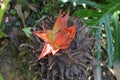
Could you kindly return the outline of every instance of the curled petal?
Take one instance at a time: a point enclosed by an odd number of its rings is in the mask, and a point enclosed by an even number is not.
[[[70,11],[69,10],[62,20],[62,25],[63,23],[64,28],[67,28],[67,22],[69,15]]]
[[[61,45],[61,49],[64,49],[69,47],[71,42],[75,36],[76,30],[76,25],[71,26],[73,27],[67,28],[66,29],[66,30],[69,34],[66,40],[62,46]]]
[[[62,26],[62,10],[60,10],[59,13],[58,17],[54,25],[53,30],[54,32],[62,28],[64,28],[64,26]]]
[[[60,49],[54,49],[50,44],[46,43],[45,44],[41,54],[38,59],[40,60],[41,59],[45,56],[51,53],[54,55],[55,55],[55,53]]]
[[[51,47],[50,44],[46,43],[45,43],[44,47],[40,56],[39,55],[39,59],[40,59],[47,55],[51,53],[51,49],[50,51]]]
[[[36,35],[40,38],[46,42],[50,43],[51,41],[51,31],[49,30],[44,31],[46,30],[42,31],[39,31],[31,32]]]
[[[70,36],[71,42],[75,36],[76,30],[76,25],[71,26],[73,27],[67,28],[66,27],[66,32],[67,30],[70,34]]]

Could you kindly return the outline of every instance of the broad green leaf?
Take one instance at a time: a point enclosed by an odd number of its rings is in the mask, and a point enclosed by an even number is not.
[[[105,34],[106,32],[107,42],[106,46],[109,62],[109,66],[112,66],[113,60],[114,49],[113,45],[113,41],[112,36],[110,23],[111,19],[111,17],[115,11],[116,12],[118,10],[120,10],[120,1],[118,0],[110,0],[108,4],[100,5],[100,6],[99,10],[90,10],[86,9],[82,10],[84,9],[81,10],[81,9],[77,11],[72,15],[82,17],[84,18],[87,17],[89,18],[84,20],[84,22],[86,22],[86,24],[94,26],[98,26],[98,29],[93,29],[92,32],[93,30],[96,35],[97,40],[100,41],[102,38],[101,33],[102,35],[101,28],[103,26],[104,26]],[[98,60],[100,60],[101,54],[101,42],[98,42],[97,45],[97,56]]]
[[[80,9],[80,10],[74,12],[73,15],[74,16],[83,17],[81,18],[88,17],[88,19],[84,19],[84,22],[89,25],[93,25],[97,23],[96,22],[97,20],[98,22],[103,14],[102,12],[93,11],[93,10],[84,9]]]
[[[114,56],[116,57],[114,57],[116,61],[119,61],[120,59],[120,23],[119,25],[120,21],[119,23],[119,17],[120,11],[116,11],[113,15],[112,18],[114,31],[113,34],[114,32],[113,36],[115,49],[115,53]]]
[[[86,24],[91,25],[97,25],[101,19],[103,17],[107,15],[108,14],[112,14],[116,11],[119,10],[120,2],[113,2],[115,3],[111,3],[107,5],[99,5],[103,7],[100,7],[100,10],[97,11],[95,10],[82,9],[78,10],[73,13],[73,16],[84,17],[82,18],[87,17],[89,18],[84,20],[86,23]]]
[[[108,5],[105,7],[104,5],[105,9],[103,11],[104,14],[100,16],[102,17],[99,19],[97,20],[99,21],[95,21],[97,22],[93,25],[98,25],[100,28],[103,24],[104,26],[107,38],[107,47],[106,45],[108,57],[109,62],[109,66],[112,67],[113,61],[113,57],[114,51],[113,42],[112,35],[110,27],[111,27],[110,24],[111,17],[114,12],[118,10],[119,10],[120,2],[115,2],[117,3],[113,2],[115,3],[110,2],[112,3]],[[97,39],[99,39],[103,36],[99,36],[99,38]],[[99,44],[99,48],[100,46],[102,44]],[[100,47],[98,51],[102,50],[100,49]],[[100,56],[100,52],[98,55]],[[101,34],[100,32],[99,35]]]
[[[0,75],[0,80],[4,80],[1,74]]]
[[[105,30],[107,38],[107,44],[106,48],[107,46],[107,51],[109,63],[109,66],[112,67],[113,61],[113,56],[114,52],[113,41],[112,42],[113,38],[112,40],[112,35],[110,27],[110,19],[111,15],[108,14],[102,18],[100,22],[101,23],[105,24],[104,25]],[[102,25],[101,24],[101,26],[102,26]]]
[[[31,31],[31,27],[26,27],[28,28],[24,28],[22,29],[27,37],[30,37],[31,33],[32,35]]]

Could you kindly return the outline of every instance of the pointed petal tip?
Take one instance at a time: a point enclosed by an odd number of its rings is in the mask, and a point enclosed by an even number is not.
[[[38,60],[41,60],[44,56],[40,54],[38,58]]]
[[[77,25],[75,23],[74,25],[68,28],[68,30],[71,30],[72,31],[76,29],[77,27]]]
[[[39,56],[38,60],[41,60],[42,58],[43,57]]]
[[[77,25],[75,23],[72,27],[75,29],[76,29]]]

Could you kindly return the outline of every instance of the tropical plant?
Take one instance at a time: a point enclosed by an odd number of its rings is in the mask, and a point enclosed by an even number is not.
[[[98,4],[92,1],[88,0],[89,1],[83,0],[85,1],[81,0],[75,0],[77,1],[67,0],[77,5],[83,5],[84,2],[84,5],[85,3],[84,8],[78,10],[73,13],[73,16],[76,16],[84,18],[84,21],[87,25],[92,26],[97,26],[91,28],[91,32],[95,34],[96,35],[97,43],[97,51],[96,56],[99,62],[100,62],[101,56],[102,58],[101,54],[101,50],[102,44],[101,40],[103,36],[101,35],[104,34],[105,34],[106,38],[106,47],[108,56],[109,66],[111,67],[113,64],[113,56],[115,56],[119,57],[120,55],[118,54],[119,52],[119,44],[118,46],[119,40],[118,41],[119,28],[118,26],[119,22],[118,17],[119,17],[118,15],[120,4],[119,0],[109,0],[107,3],[107,1],[103,4]],[[114,28],[114,33],[113,31],[114,37],[112,34],[111,28]],[[112,23],[113,21],[114,26],[111,26],[111,18],[112,18]],[[105,32],[106,33],[102,33],[102,27]],[[91,6],[91,8],[90,8],[86,6]],[[113,42],[113,38],[115,39]],[[114,41],[114,46],[113,44]],[[120,58],[116,58],[119,59],[120,59]],[[115,50],[114,48],[115,46]],[[113,19],[112,17],[113,16]]]
[[[96,37],[97,44],[96,45],[97,50],[96,51],[96,57],[100,66],[101,62],[103,61],[101,60],[104,56],[103,54],[102,56],[103,49],[104,47],[105,52],[107,52],[108,65],[111,67],[113,66],[113,62],[119,61],[120,59],[120,40],[119,42],[120,36],[119,37],[120,32],[120,28],[119,24],[120,24],[119,18],[120,10],[120,1],[118,0],[113,0],[99,1],[101,2],[95,0],[91,1],[92,0],[78,0],[72,1],[74,0],[68,0],[68,2],[72,2],[73,4],[73,6],[81,6],[83,7],[79,9],[74,12],[73,15],[74,16],[82,17],[83,18],[85,23],[90,26],[90,30]],[[98,73],[97,78],[97,80],[101,80],[100,77],[100,73]],[[101,42],[104,40],[105,40],[105,42]],[[101,70],[99,69],[101,68],[97,69],[97,70]]]

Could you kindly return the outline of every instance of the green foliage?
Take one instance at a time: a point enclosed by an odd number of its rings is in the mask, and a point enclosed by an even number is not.
[[[4,37],[5,36],[4,32],[0,29],[0,38]]]
[[[73,15],[75,16],[82,17],[93,17],[91,18],[85,19],[84,21],[89,25],[95,25],[99,24],[100,21],[102,21],[102,18],[108,15],[112,14],[117,10],[119,10],[120,2],[117,2],[117,1],[113,3],[112,2],[108,4],[104,5],[100,5],[98,9],[100,9],[96,11],[96,10],[82,9],[75,11]]]
[[[20,3],[18,4],[16,4],[14,8],[16,9],[14,10],[13,10],[10,12],[14,15],[16,12],[17,14],[21,20],[24,28],[25,26],[26,28],[26,20],[29,15],[31,12],[32,11],[37,12],[37,9],[35,4],[31,3],[30,3],[26,0],[17,0],[17,3]]]
[[[106,42],[107,41],[106,45],[107,51],[109,62],[109,66],[112,66],[113,60],[114,49],[113,45],[113,41],[112,37],[113,37],[112,35],[110,23],[111,23],[110,20],[111,22],[111,18],[114,12],[116,12],[118,9],[119,11],[120,3],[118,0],[113,0],[115,1],[110,0],[108,4],[100,4],[98,7],[97,5],[98,9],[94,10],[96,9],[90,9],[92,10],[85,8],[86,9],[81,9],[77,11],[75,11],[73,15],[75,16],[84,17],[82,18],[86,17],[89,19],[84,19],[85,23],[89,25],[95,26],[99,26],[98,27],[97,29],[92,29],[92,32],[95,33],[96,37],[98,41],[97,46],[97,57],[100,62],[101,52],[101,42],[100,42],[102,38],[101,31],[102,26],[103,26],[107,37],[107,38]],[[88,5],[90,5],[89,3]],[[117,19],[116,21],[118,21]],[[91,4],[92,6],[92,3]]]
[[[113,48],[112,35],[110,27],[110,19],[111,15],[107,14],[107,15],[103,17],[99,23],[99,27],[103,25],[101,24],[104,24],[104,26],[107,38],[107,44],[106,48],[107,46],[107,51],[109,63],[109,66],[112,67],[113,61],[112,63],[113,59],[113,57],[114,51],[113,53],[114,48]],[[100,32],[99,34],[101,34]]]
[[[1,74],[0,75],[0,80],[4,80]]]
[[[0,25],[1,27],[2,20],[6,9],[10,1],[11,0],[5,0],[3,4],[1,5],[0,14]]]
[[[16,10],[12,9],[10,9],[10,14],[15,15],[16,14]]]
[[[116,61],[119,61],[120,59],[120,40],[119,42],[120,38],[120,26],[119,17],[120,11],[116,11],[113,15],[112,17],[113,27],[114,31],[113,29],[113,36],[115,49],[115,53],[114,56]]]
[[[73,6],[80,5],[84,4],[83,3],[95,8],[100,7],[99,5],[94,2],[90,0],[69,0],[67,1],[73,3]],[[60,0],[63,1],[64,3],[64,0]]]
[[[26,27],[28,28],[24,28],[22,29],[27,37],[30,37],[31,33],[31,27]]]

